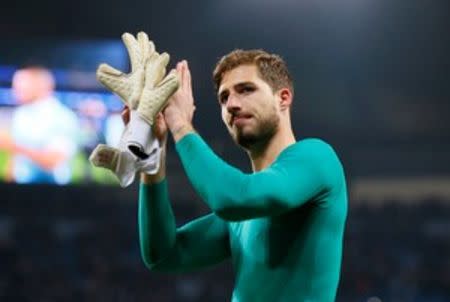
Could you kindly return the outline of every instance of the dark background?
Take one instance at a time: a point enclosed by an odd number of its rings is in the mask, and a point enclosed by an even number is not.
[[[242,1],[233,0],[223,1],[64,1],[45,0],[41,1],[7,1],[0,9],[0,41],[2,50],[18,40],[39,43],[46,40],[117,40],[123,32],[146,31],[159,50],[170,52],[173,66],[177,60],[188,59],[192,73],[196,106],[195,126],[218,154],[245,171],[250,171],[245,154],[233,145],[222,125],[211,79],[211,73],[215,63],[221,56],[235,48],[261,48],[283,55],[293,73],[296,91],[293,112],[293,123],[297,138],[320,137],[333,145],[344,163],[351,193],[355,183],[362,179],[392,180],[431,179],[446,179],[450,173],[450,17],[449,1],[392,0]],[[3,233],[0,295],[7,301],[190,301],[225,301],[230,299],[233,281],[229,263],[207,272],[175,276],[162,276],[146,271],[139,257],[136,229],[137,186],[124,190],[89,186],[59,188],[55,187],[1,185],[0,227]],[[338,295],[339,301],[393,301],[450,301],[450,201],[445,194],[435,195],[419,197],[382,197],[374,202],[351,194],[349,216],[344,253],[342,280]],[[189,186],[171,145],[169,174],[175,210],[180,224],[207,211]],[[444,190],[449,187],[450,182],[444,182]]]

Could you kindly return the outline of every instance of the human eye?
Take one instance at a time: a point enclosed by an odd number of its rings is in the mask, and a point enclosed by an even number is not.
[[[221,104],[225,104],[228,98],[228,93],[224,92],[225,93],[221,93],[218,98],[219,99],[219,103]]]
[[[250,85],[246,85],[242,87],[241,92],[242,93],[246,94],[255,91],[255,87],[254,87]]]

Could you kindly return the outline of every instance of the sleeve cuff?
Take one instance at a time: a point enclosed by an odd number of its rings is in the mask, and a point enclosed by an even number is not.
[[[175,145],[176,150],[180,153],[187,152],[196,144],[196,141],[201,140],[200,136],[196,133],[195,132],[191,132],[191,133],[186,134],[183,138],[178,141]]]

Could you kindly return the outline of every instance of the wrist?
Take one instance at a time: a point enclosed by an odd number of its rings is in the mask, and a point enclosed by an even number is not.
[[[162,182],[166,177],[165,169],[166,168],[161,166],[157,174],[152,175],[144,173],[141,173],[141,183],[146,184],[154,184]]]
[[[162,148],[160,162],[159,168],[156,174],[153,174],[141,173],[141,182],[144,184],[154,184],[158,183],[162,181],[166,178],[166,150],[165,145],[162,145]]]
[[[183,124],[177,125],[171,128],[170,130],[172,134],[174,141],[177,142],[181,139],[186,135],[195,131],[191,123],[185,123]]]

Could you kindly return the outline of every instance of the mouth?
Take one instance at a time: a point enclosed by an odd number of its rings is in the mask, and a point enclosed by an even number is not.
[[[244,123],[251,118],[252,118],[252,115],[248,114],[239,114],[241,115],[236,115],[232,116],[230,124],[231,126],[235,125],[239,125],[243,123]]]

